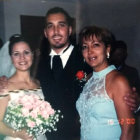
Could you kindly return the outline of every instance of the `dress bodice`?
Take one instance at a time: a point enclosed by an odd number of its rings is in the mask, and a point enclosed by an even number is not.
[[[9,103],[16,99],[21,98],[19,97],[25,94],[34,94],[38,95],[41,99],[44,99],[44,94],[43,96],[42,89],[40,88],[36,88],[38,89],[30,89],[26,90],[22,89],[18,90],[9,91],[10,99]]]
[[[12,102],[19,98],[23,95],[28,94],[34,94],[38,95],[41,99],[44,99],[44,96],[41,88],[37,88],[39,89],[35,89],[23,90],[24,89],[10,91],[8,92],[10,96],[10,101],[9,99],[8,105]],[[3,139],[6,140],[22,140],[19,138],[15,138],[8,136],[7,136]],[[37,137],[37,140],[47,140],[46,136],[45,135],[41,135]]]
[[[109,97],[106,91],[106,86],[105,88],[106,80],[106,75],[116,68],[112,65],[99,72],[93,72],[92,76],[88,81],[83,89],[82,93],[81,93],[79,98],[76,103],[76,106],[80,116],[81,128],[81,140],[119,140],[120,134],[121,134],[121,130],[119,125],[115,109],[113,100]]]

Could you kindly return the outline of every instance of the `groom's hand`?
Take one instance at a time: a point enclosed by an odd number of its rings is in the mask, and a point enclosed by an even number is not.
[[[2,76],[1,78],[0,76],[0,94],[2,94],[7,88],[8,84],[8,80],[6,76]]]
[[[124,95],[124,100],[125,100],[127,105],[129,106],[130,110],[135,111],[137,110],[139,105],[140,105],[140,97],[137,92],[135,87],[133,87],[132,90],[132,94],[128,93],[125,97]]]

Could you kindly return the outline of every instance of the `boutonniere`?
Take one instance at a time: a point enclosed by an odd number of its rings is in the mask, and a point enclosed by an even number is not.
[[[81,83],[85,83],[87,79],[87,75],[84,71],[80,70],[76,73],[76,79]]]

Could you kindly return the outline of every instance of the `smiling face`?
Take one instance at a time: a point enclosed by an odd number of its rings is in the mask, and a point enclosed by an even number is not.
[[[87,38],[83,38],[82,43],[82,53],[84,58],[88,65],[89,64],[94,70],[95,71],[100,71],[107,67],[108,66],[107,57],[107,53],[110,52],[110,47],[106,47],[103,42],[97,39],[95,35],[92,36],[91,34],[91,36]]]
[[[54,13],[56,14],[51,14],[47,17],[46,22],[46,27],[44,31],[46,38],[48,38],[48,40],[52,49],[57,52],[58,50],[58,52],[62,50],[64,48],[68,46],[69,42],[69,36],[70,36],[72,31],[72,27],[68,25],[67,21],[66,20],[66,16],[65,18],[64,14],[60,13]]]
[[[17,42],[19,43],[15,43],[13,47],[11,56],[13,64],[17,70],[23,71],[27,71],[31,69],[30,68],[32,64],[33,59],[33,55],[31,50],[28,44],[24,42]]]

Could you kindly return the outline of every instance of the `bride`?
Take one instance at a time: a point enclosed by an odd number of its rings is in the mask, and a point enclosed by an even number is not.
[[[5,135],[5,136],[4,140],[22,140],[20,139],[29,140],[33,140],[33,137],[27,134],[25,129],[20,131],[16,131],[12,128],[7,125],[5,120],[4,117],[6,113],[7,106],[9,105],[10,101],[15,100],[13,99],[19,98],[21,93],[26,92],[24,93],[28,93],[32,91],[43,99],[44,97],[42,92],[40,88],[39,82],[35,79],[31,77],[30,73],[30,69],[33,61],[33,51],[32,49],[26,40],[20,35],[13,36],[10,38],[9,47],[9,53],[13,64],[16,70],[16,71],[8,80],[8,87],[7,92],[3,94],[3,97],[1,94],[0,101],[0,111],[1,109],[0,118],[0,134]],[[37,137],[37,140],[46,140],[46,139],[45,135],[41,135]]]

